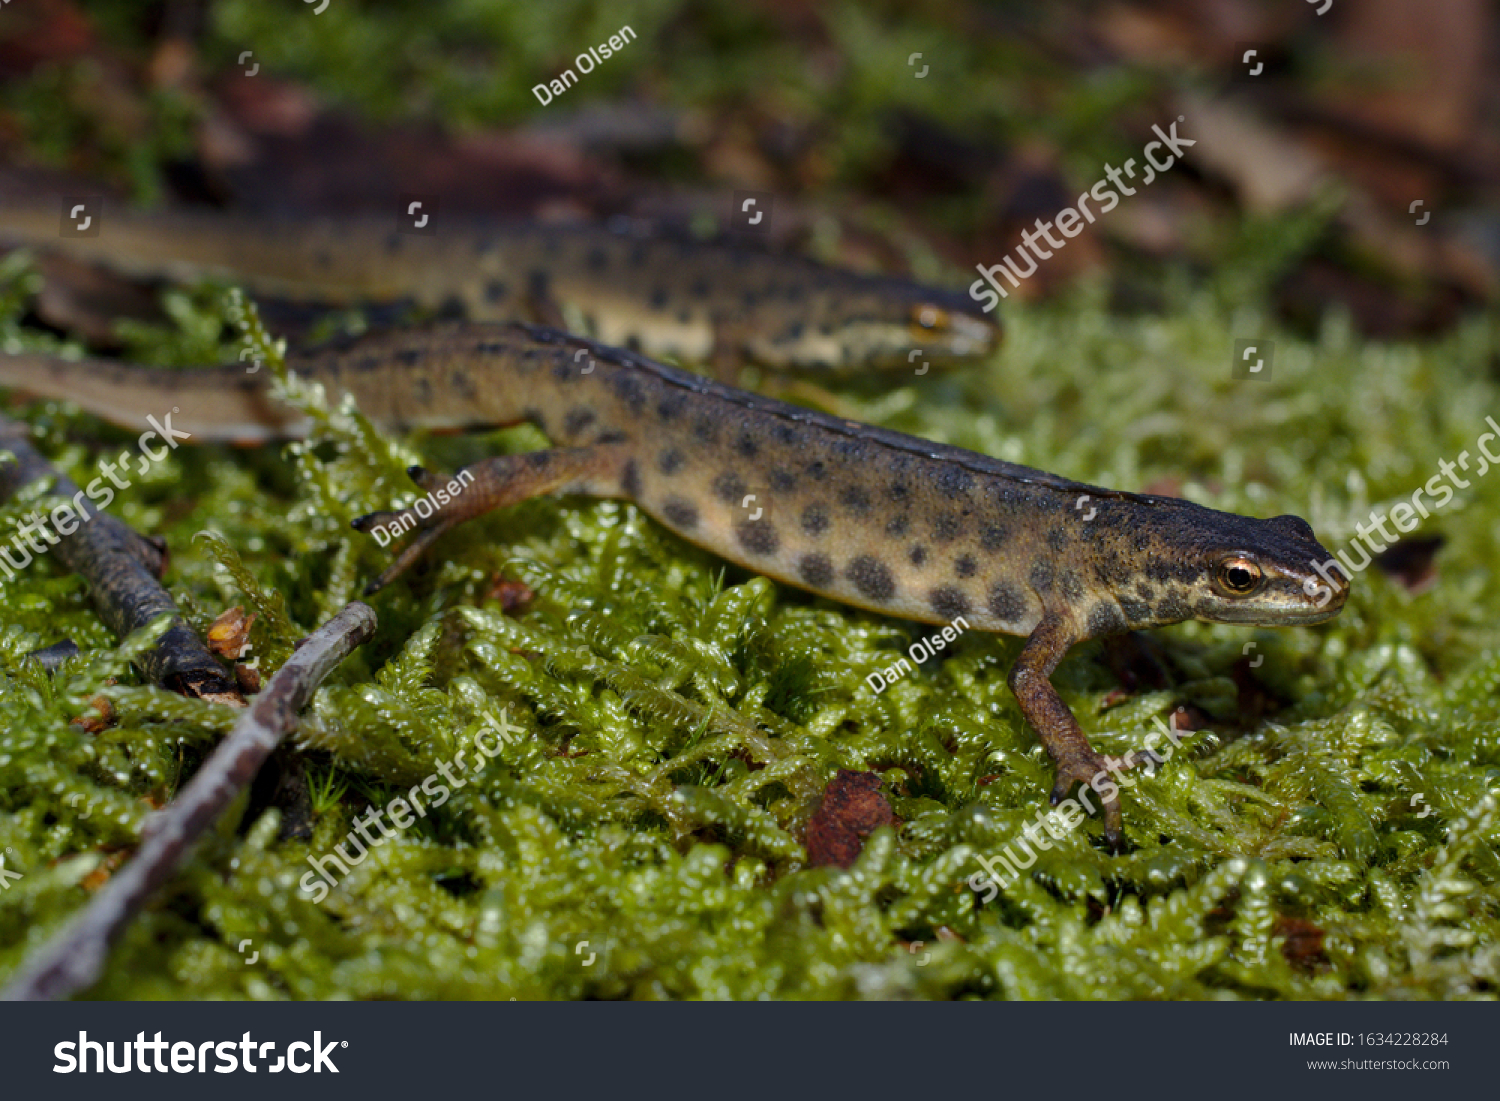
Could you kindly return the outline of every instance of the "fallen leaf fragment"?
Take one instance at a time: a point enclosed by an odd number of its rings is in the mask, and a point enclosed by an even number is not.
[[[241,606],[234,606],[218,616],[208,630],[206,640],[209,650],[219,656],[237,660],[248,655],[252,649],[247,637],[258,613],[251,613],[247,618]]]
[[[872,772],[864,773],[841,769],[826,788],[822,802],[808,823],[805,838],[810,866],[834,866],[849,868],[854,864],[862,850],[864,839],[879,826],[895,824],[896,818],[887,800],[878,790],[882,781],[881,774]]]

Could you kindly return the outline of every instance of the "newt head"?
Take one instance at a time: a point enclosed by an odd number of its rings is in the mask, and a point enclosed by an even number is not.
[[[1086,522],[1097,575],[1108,578],[1113,604],[1097,606],[1089,613],[1089,638],[1114,631],[1164,626],[1189,619],[1261,626],[1311,625],[1336,617],[1347,599],[1350,584],[1341,564],[1319,543],[1307,522],[1294,515],[1257,519],[1211,509],[1182,499],[1099,490],[1091,500],[1097,503],[1097,520]]]
[[[948,291],[893,278],[860,276],[839,278],[811,293],[792,317],[749,340],[758,360],[777,367],[828,369],[850,371],[864,367],[926,374],[927,368],[984,358],[998,345],[1001,329],[998,320],[983,313],[966,293]]]
[[[1308,522],[1291,514],[1263,520],[1234,516],[1224,526],[1224,541],[1198,541],[1197,575],[1188,582],[1186,597],[1195,618],[1215,622],[1271,626],[1310,625],[1331,619],[1341,611],[1351,587],[1341,565],[1317,540]]]
[[[984,357],[997,345],[1000,334],[999,321],[973,308],[973,300],[966,295],[942,295],[939,303],[929,291],[910,304],[907,316],[907,337],[910,345],[904,348],[898,340],[885,362],[911,361],[913,350],[921,350],[922,357],[941,361]],[[878,354],[875,361],[883,362]]]

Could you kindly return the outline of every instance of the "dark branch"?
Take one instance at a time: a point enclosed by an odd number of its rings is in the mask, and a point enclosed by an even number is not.
[[[170,879],[185,863],[196,841],[245,787],[291,727],[321,681],[356,647],[374,635],[376,615],[368,605],[355,601],[302,642],[175,801],[149,821],[138,853],[102,887],[82,912],[34,956],[0,994],[0,1000],[50,1000],[66,997],[96,983],[102,973],[110,947],[153,892]]]
[[[50,465],[30,444],[28,426],[0,416],[0,449],[14,453],[14,461],[0,461],[0,502],[32,483],[50,478],[54,494],[76,501],[84,518],[71,534],[50,533],[57,541],[51,550],[66,566],[86,579],[96,612],[118,637],[124,638],[166,612],[174,616],[171,625],[150,650],[143,652],[137,661],[148,680],[183,695],[241,706],[245,703],[235,683],[184,620],[158,580],[165,568],[165,549],[133,531],[127,524],[97,509],[70,479]]]

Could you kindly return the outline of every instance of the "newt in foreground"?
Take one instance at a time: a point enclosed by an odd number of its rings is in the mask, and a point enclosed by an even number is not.
[[[384,426],[454,428],[533,423],[553,441],[550,450],[491,458],[467,466],[455,479],[412,467],[415,482],[433,496],[408,509],[364,515],[354,526],[391,537],[416,533],[369,589],[386,586],[453,525],[544,493],[625,498],[681,537],[761,574],[850,605],[922,622],[946,623],[961,615],[975,628],[1027,637],[1008,682],[1056,767],[1053,801],[1108,770],[1048,678],[1072,646],[1083,641],[1192,619],[1266,626],[1314,624],[1338,614],[1349,592],[1346,580],[1331,590],[1312,566],[1331,557],[1296,515],[1254,520],[1181,500],[1100,488],[940,444],[777,402],[590,341],[531,326],[459,324],[364,337],[287,357],[288,369],[337,393],[351,393],[364,414]],[[0,356],[0,384],[71,401],[112,421],[134,427],[174,405],[177,427],[197,438],[247,440],[304,434],[308,427],[297,412],[273,401],[265,378],[234,366],[185,373],[33,355]],[[1118,848],[1123,833],[1116,799],[1103,801],[1106,836]]]
[[[982,359],[994,349],[1000,326],[967,295],[902,279],[838,270],[802,257],[708,243],[638,236],[591,225],[567,226],[474,219],[439,220],[428,234],[404,231],[392,218],[247,219],[213,213],[140,213],[105,209],[89,236],[67,234],[58,206],[0,202],[0,242],[52,251],[136,278],[192,280],[211,276],[231,279],[255,294],[328,305],[411,301],[426,309],[482,321],[529,321],[592,335],[603,343],[713,366],[722,377],[747,362],[776,370],[848,372],[864,368],[925,373],[928,367]]]

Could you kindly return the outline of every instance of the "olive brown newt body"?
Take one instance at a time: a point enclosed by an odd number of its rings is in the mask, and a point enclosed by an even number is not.
[[[531,321],[591,335],[604,343],[694,363],[711,363],[723,373],[747,362],[775,369],[847,371],[863,368],[926,371],[911,361],[937,365],[984,357],[994,348],[1000,328],[968,295],[898,279],[837,270],[804,258],[688,241],[639,237],[591,226],[565,227],[468,219],[437,222],[431,235],[399,230],[395,219],[248,220],[219,214],[102,212],[93,236],[61,235],[57,208],[7,202],[0,205],[0,242],[51,250],[137,278],[189,280],[212,276],[239,282],[253,293],[333,305],[410,300],[427,309],[483,320]]]
[[[1107,768],[1048,679],[1070,647],[1084,640],[1192,619],[1273,626],[1317,623],[1339,613],[1348,588],[1324,589],[1312,565],[1330,557],[1301,518],[1251,519],[1176,499],[1110,490],[750,394],[619,350],[532,326],[469,324],[366,337],[287,357],[298,376],[353,395],[366,416],[391,427],[535,424],[553,441],[551,450],[487,459],[465,468],[462,491],[425,519],[410,510],[362,517],[356,527],[418,533],[371,589],[387,584],[448,528],[472,517],[543,493],[627,498],[679,536],[767,576],[854,606],[924,622],[948,622],[961,614],[972,627],[1028,637],[1009,683],[1057,768],[1054,801]],[[271,401],[264,380],[234,367],[184,373],[22,356],[0,357],[0,384],[71,400],[110,419],[129,424],[176,405],[178,426],[198,437],[240,439],[305,432],[294,413]],[[1105,800],[1106,833],[1117,844],[1121,835],[1118,802]],[[431,490],[450,482],[413,468],[418,485]],[[743,507],[753,493],[761,513]]]

